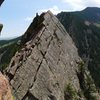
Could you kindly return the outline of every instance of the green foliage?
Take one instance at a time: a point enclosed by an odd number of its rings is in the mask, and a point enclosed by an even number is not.
[[[70,83],[65,87],[64,95],[65,93],[65,100],[77,100],[77,93]]]
[[[88,71],[88,70],[83,62],[79,62],[78,65],[79,70],[78,75],[81,88],[83,90],[84,94],[84,95],[87,99],[88,100],[98,100],[96,95],[93,95],[97,93],[97,91],[94,83],[93,80],[90,75]]]
[[[5,41],[2,42],[1,40],[2,43],[0,43],[1,47],[0,45],[0,55],[2,55],[0,62],[0,71],[2,71],[9,65],[11,58],[15,55],[16,51],[18,51],[20,48],[20,44],[19,46],[18,42],[20,38],[17,38],[15,39],[7,41],[9,42]]]
[[[0,40],[0,47],[7,44],[19,41],[21,38],[22,37],[16,37],[18,38],[7,40]]]

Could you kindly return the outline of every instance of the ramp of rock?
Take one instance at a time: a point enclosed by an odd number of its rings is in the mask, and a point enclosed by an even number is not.
[[[80,89],[79,82],[78,78],[76,73],[77,67],[76,61],[79,61],[80,59],[77,52],[77,48],[75,47],[73,42],[72,40],[59,21],[50,11],[49,11],[42,15],[43,19],[40,24],[43,26],[41,28],[40,26],[37,32],[36,30],[28,36],[31,37],[20,51],[21,52],[17,52],[15,56],[13,57],[7,72],[8,77],[9,77],[13,92],[17,100],[64,100],[64,91],[65,85],[71,82],[76,90],[78,91]],[[32,29],[32,23],[31,25],[31,31]],[[35,32],[35,36],[33,35]]]

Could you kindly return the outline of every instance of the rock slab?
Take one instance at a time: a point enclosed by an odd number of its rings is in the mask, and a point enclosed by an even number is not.
[[[16,53],[14,57],[13,57],[9,66],[7,70],[7,75],[10,81],[12,88],[13,93],[17,100],[64,100],[64,91],[67,84],[72,83],[72,84],[76,91],[80,90],[79,80],[76,73],[78,69],[76,61],[77,62],[81,60],[79,56],[78,57],[77,49],[74,44],[72,40],[62,25],[56,17],[49,11],[41,15],[36,17],[28,29],[30,29],[31,29],[31,33],[30,30],[29,30],[25,33],[24,38],[28,38],[23,47],[20,51]],[[35,23],[39,23],[35,27],[31,26]]]

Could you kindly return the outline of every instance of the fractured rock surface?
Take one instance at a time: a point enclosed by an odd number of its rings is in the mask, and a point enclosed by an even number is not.
[[[76,71],[78,70],[76,62],[80,61],[81,60],[79,56],[78,57],[77,49],[74,45],[73,41],[72,40],[59,21],[50,11],[48,11],[40,16],[40,18],[42,18],[41,22],[40,19],[36,21],[40,24],[35,27],[37,29],[32,28],[32,24],[31,25],[31,32],[25,35],[26,37],[24,38],[28,38],[23,48],[18,52],[15,55],[12,59],[7,71],[7,75],[9,78],[13,93],[17,100],[64,100],[64,89],[66,85],[67,84],[71,82],[76,90],[77,91],[81,90],[80,89],[79,80],[77,76]],[[37,20],[35,20],[32,23],[33,23]]]

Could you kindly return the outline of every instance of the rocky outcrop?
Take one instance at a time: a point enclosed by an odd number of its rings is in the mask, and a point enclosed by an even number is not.
[[[72,40],[59,21],[49,10],[48,12],[41,14],[43,15],[38,16],[38,20],[37,20],[37,16],[34,20],[31,25],[28,29],[31,29],[31,32],[28,30],[23,37],[27,40],[25,44],[21,50],[15,54],[15,55],[12,59],[10,64],[7,70],[7,75],[10,81],[12,88],[13,93],[17,100],[64,100],[64,95],[65,87],[69,84],[71,83],[76,92],[80,91],[80,86],[78,76],[77,77],[78,66],[77,62],[81,60],[79,56],[78,57],[77,49],[74,45],[73,41]],[[32,30],[32,25],[34,25],[34,22],[39,24],[35,27]]]

